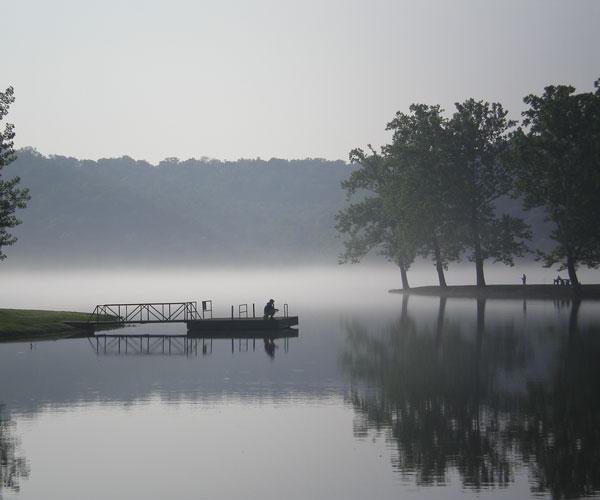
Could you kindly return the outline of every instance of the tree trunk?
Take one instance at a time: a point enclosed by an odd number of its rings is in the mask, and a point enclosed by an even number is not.
[[[476,277],[476,283],[477,287],[484,287],[486,286],[484,274],[484,269],[483,265],[484,263],[481,250],[480,244],[477,238],[474,250],[475,255]]]
[[[402,288],[406,290],[410,289],[410,288],[407,276],[407,271],[405,266],[401,265],[400,266],[401,275],[402,283]]]
[[[471,210],[471,227],[473,243],[474,256],[476,271],[476,287],[484,287],[486,286],[483,267],[484,261],[482,253],[477,212],[477,211],[474,205]]]
[[[445,279],[443,261],[442,263],[441,253],[437,237],[434,237],[433,240],[434,255],[436,268],[438,276],[439,284],[440,288],[446,288],[447,284]]]
[[[573,287],[578,288],[580,284],[577,277],[576,270],[575,261],[571,255],[567,256],[567,267],[569,278]]]

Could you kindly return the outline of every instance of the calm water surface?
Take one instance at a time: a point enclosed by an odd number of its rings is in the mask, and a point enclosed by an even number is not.
[[[138,499],[193,498],[256,499],[529,498],[557,498],[600,497],[600,311],[596,302],[573,304],[538,301],[478,301],[394,296],[363,283],[369,290],[368,299],[333,303],[324,292],[322,298],[308,297],[293,309],[300,313],[299,337],[278,341],[274,354],[267,352],[262,341],[213,340],[186,352],[173,345],[170,356],[154,343],[149,350],[132,342],[126,350],[84,339],[45,342],[0,344],[0,420],[1,496],[6,499]],[[178,329],[134,328],[131,333],[181,333]]]

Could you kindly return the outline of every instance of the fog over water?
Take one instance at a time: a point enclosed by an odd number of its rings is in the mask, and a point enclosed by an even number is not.
[[[183,333],[184,327],[141,326],[119,331],[134,336],[127,344],[86,338],[0,344],[0,444],[7,458],[0,492],[5,499],[55,499],[278,498],[356,499],[373,498],[505,498],[594,496],[600,489],[597,360],[600,317],[597,302],[582,302],[575,315],[568,301],[447,299],[389,294],[386,290],[398,287],[399,277],[394,266],[354,266],[322,268],[132,270],[45,272],[3,271],[0,298],[5,307],[87,310],[102,302],[214,299],[215,315],[230,315],[230,305],[255,302],[259,309],[270,296],[300,315],[298,338],[278,339],[271,355],[261,340],[201,339],[187,352],[175,341],[167,353],[157,340],[138,340],[134,335]],[[514,282],[525,269],[533,281],[553,278],[550,269],[489,267],[489,281]],[[431,266],[418,266],[411,276],[414,285],[433,283]],[[450,269],[449,282],[471,281],[471,269]],[[567,412],[575,404],[579,412]]]
[[[216,315],[230,315],[230,305],[253,303],[262,306],[271,296],[279,303],[289,303],[292,310],[299,312],[307,307],[346,308],[393,303],[398,299],[387,295],[387,290],[401,288],[400,274],[396,265],[383,264],[370,266],[362,264],[340,266],[253,268],[234,267],[222,268],[202,268],[186,267],[166,269],[115,268],[63,270],[52,269],[29,271],[20,269],[0,268],[0,300],[4,307],[89,311],[96,303],[157,302],[213,299]],[[486,266],[487,284],[520,284],[522,272],[527,274],[528,282],[551,284],[557,273],[556,269],[546,269],[537,264],[526,263],[513,267],[491,264]],[[408,273],[411,286],[436,285],[437,279],[433,265],[419,263]],[[465,264],[458,266],[450,266],[447,276],[448,284],[474,284],[474,268]],[[584,283],[599,281],[599,270],[582,270],[580,280]]]

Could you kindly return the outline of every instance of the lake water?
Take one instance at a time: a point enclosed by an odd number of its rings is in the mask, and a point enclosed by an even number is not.
[[[301,273],[187,272],[50,275],[8,275],[0,295],[3,306],[88,310],[98,301],[215,299],[215,313],[227,314],[230,304],[261,303],[272,295],[300,316],[299,337],[277,340],[274,353],[266,350],[262,341],[213,340],[186,351],[174,344],[170,356],[156,344],[140,349],[135,341],[125,350],[86,339],[0,344],[0,497],[24,499],[266,499],[555,498],[600,497],[600,309],[595,301],[574,306],[566,302],[447,299],[387,294],[386,289],[397,286],[398,275],[354,269],[344,274],[314,270]],[[182,333],[180,326],[127,328],[128,333]]]

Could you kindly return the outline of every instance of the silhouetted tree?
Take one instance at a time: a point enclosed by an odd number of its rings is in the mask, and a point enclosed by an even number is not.
[[[475,262],[477,286],[485,286],[484,267],[485,260],[489,259],[509,265],[513,265],[513,256],[521,256],[525,250],[523,240],[531,237],[527,226],[521,219],[505,214],[496,214],[495,202],[500,198],[509,194],[513,186],[513,180],[507,162],[501,160],[509,145],[507,133],[515,123],[507,119],[507,113],[499,103],[491,103],[470,99],[462,103],[456,103],[456,111],[447,125],[450,136],[450,160],[452,164],[451,189],[458,222],[465,231],[463,244],[465,248],[471,251],[471,259]]]
[[[390,207],[391,213],[397,213],[412,230],[415,240],[413,244],[419,248],[419,253],[425,257],[432,256],[435,263],[440,287],[446,287],[444,271],[450,261],[458,260],[460,247],[460,227],[454,223],[452,207],[453,201],[449,187],[452,180],[447,158],[448,140],[446,128],[447,120],[441,116],[441,107],[421,104],[412,104],[409,114],[398,112],[393,120],[387,125],[387,129],[393,131],[393,143],[385,148],[392,166],[390,180],[385,191],[384,200]]]
[[[2,170],[16,158],[13,146],[13,141],[15,134],[13,124],[6,123],[4,129],[0,131],[0,261],[7,257],[2,251],[2,247],[11,245],[16,242],[16,238],[7,231],[22,222],[14,215],[18,208],[25,208],[27,200],[29,200],[28,190],[18,187],[21,178],[16,177],[6,180],[2,179]],[[10,106],[14,101],[14,91],[12,87],[8,87],[5,92],[0,92],[0,121],[7,115]]]
[[[378,249],[379,253],[400,267],[402,283],[404,289],[409,288],[407,272],[417,253],[417,245],[413,227],[397,208],[392,211],[384,196],[389,187],[390,171],[391,167],[387,157],[372,150],[369,154],[358,148],[350,152],[350,161],[359,166],[342,185],[350,197],[358,192],[366,191],[368,194],[339,212],[336,216],[336,227],[339,232],[348,235],[345,245],[345,251],[340,258],[341,262],[358,262],[373,249]]]
[[[546,209],[546,216],[555,226],[550,236],[557,244],[550,252],[538,252],[547,267],[559,263],[560,270],[567,269],[571,282],[578,287],[577,268],[581,264],[594,268],[600,266],[600,203],[598,198],[600,191],[600,79],[595,84],[596,92],[575,94],[575,88],[570,86],[547,86],[542,96],[528,95],[523,101],[530,106],[523,114],[525,129],[519,129],[514,135],[516,158],[516,171],[518,190],[524,198],[525,208],[542,206]]]

